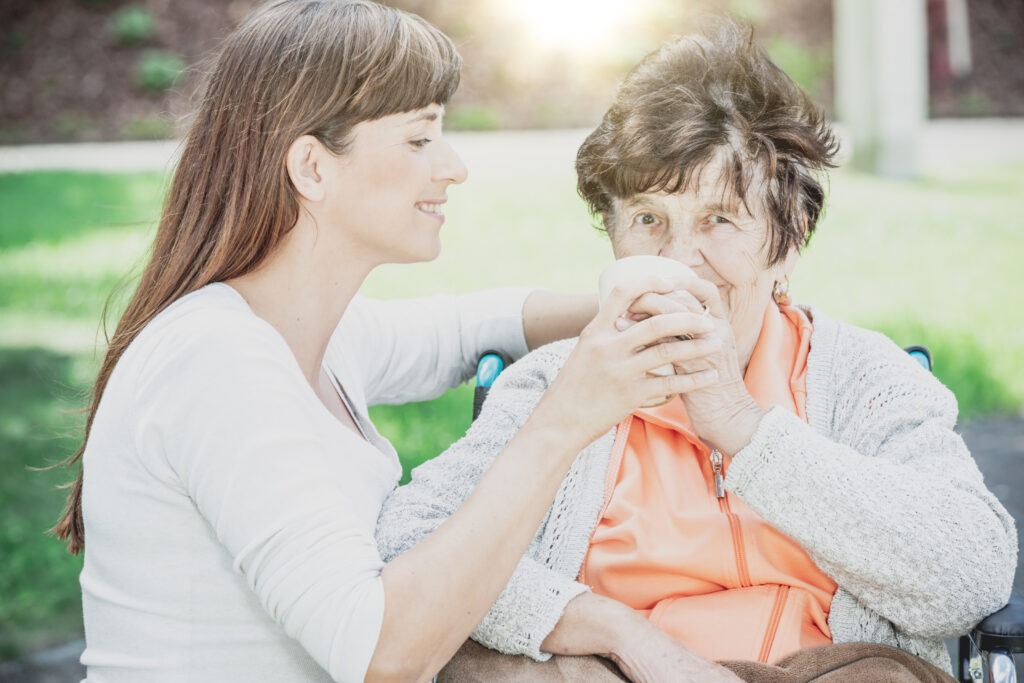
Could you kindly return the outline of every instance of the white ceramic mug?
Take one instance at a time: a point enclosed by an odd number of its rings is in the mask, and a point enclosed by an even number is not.
[[[617,284],[647,276],[672,277],[683,275],[695,275],[688,266],[669,258],[653,255],[637,255],[618,259],[605,268],[600,276],[598,285],[600,302],[603,307],[611,291]],[[665,376],[675,373],[674,368],[670,363],[650,370],[650,374]],[[669,396],[647,404],[641,407],[653,407],[667,402],[673,396]]]

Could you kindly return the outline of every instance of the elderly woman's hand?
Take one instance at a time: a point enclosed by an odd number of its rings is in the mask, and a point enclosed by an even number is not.
[[[650,293],[638,298],[630,307],[628,316],[632,321],[665,315],[700,312],[710,322],[710,330],[682,343],[693,345],[692,357],[673,363],[677,373],[687,375],[713,369],[717,379],[713,382],[680,393],[692,425],[699,436],[712,446],[731,456],[748,444],[764,413],[748,391],[743,380],[743,370],[737,351],[736,340],[728,319],[728,310],[722,301],[717,287],[708,281],[694,277],[683,279],[681,288],[669,293]]]
[[[741,680],[727,669],[696,654],[676,641],[628,606],[615,600],[591,593],[583,593],[569,602],[565,611],[555,628],[542,643],[542,650],[559,655],[581,655],[596,654],[612,659],[631,682],[638,683],[652,683],[686,681],[698,681],[712,683],[732,683]]]

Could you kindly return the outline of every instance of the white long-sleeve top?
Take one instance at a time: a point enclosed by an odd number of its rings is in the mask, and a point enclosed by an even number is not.
[[[234,288],[218,283],[187,295],[158,315],[133,341],[115,367],[98,408],[85,451],[83,505],[87,543],[81,580],[87,647],[82,657],[89,683],[362,681],[377,642],[384,611],[384,593],[374,531],[382,502],[398,483],[402,470],[395,451],[367,417],[368,405],[428,399],[470,378],[478,355],[493,348],[515,358],[526,352],[521,313],[526,290],[498,290],[480,294],[389,302],[354,299],[332,337],[324,363],[338,384],[366,439],[343,426],[319,401],[281,335],[252,311]]]

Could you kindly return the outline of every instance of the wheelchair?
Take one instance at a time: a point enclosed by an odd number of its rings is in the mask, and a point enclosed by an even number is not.
[[[1014,655],[1024,654],[1024,597],[1014,593],[1005,607],[985,618],[968,633],[957,638],[952,658],[955,678],[962,683],[1017,683]],[[505,368],[505,359],[497,353],[487,353],[478,360],[472,417],[475,421],[480,413],[489,388]],[[931,354],[926,347],[916,345],[904,348],[906,352],[926,370],[933,371]]]

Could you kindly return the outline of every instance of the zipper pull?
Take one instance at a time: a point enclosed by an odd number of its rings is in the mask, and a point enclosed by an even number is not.
[[[725,497],[723,470],[723,456],[717,448],[712,450],[709,456],[714,475],[714,479],[715,493],[716,497],[720,499]]]

